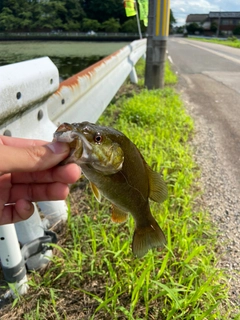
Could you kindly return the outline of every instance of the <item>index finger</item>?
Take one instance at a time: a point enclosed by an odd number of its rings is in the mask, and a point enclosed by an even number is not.
[[[63,183],[70,184],[75,182],[80,178],[81,174],[81,170],[79,166],[75,164],[71,163],[72,164],[67,164],[63,166],[57,166],[53,168],[47,170],[34,172],[18,172],[12,173],[12,178],[11,182],[14,184],[18,183],[22,183],[26,184],[31,183],[50,183],[58,181]]]
[[[50,142],[47,141],[35,139],[32,139],[18,138],[6,136],[0,136],[0,144],[7,145],[5,146],[22,147],[28,147],[35,146],[44,145]]]

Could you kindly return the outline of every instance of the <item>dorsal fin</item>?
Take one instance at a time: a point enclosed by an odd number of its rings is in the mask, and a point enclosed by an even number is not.
[[[147,169],[148,173],[149,183],[150,189],[149,198],[154,201],[159,203],[165,201],[168,195],[168,193],[167,186],[160,173],[154,171],[146,164]]]

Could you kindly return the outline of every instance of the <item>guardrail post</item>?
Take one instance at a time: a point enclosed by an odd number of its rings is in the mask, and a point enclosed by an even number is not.
[[[131,72],[130,73],[129,77],[130,75],[130,81],[135,84],[139,83],[138,82],[138,79],[136,71],[134,67],[133,67]]]
[[[8,225],[0,226],[0,242],[1,264],[2,268],[5,279],[8,283],[14,284],[15,289],[19,294],[23,294],[27,292],[28,287],[27,282],[26,269],[24,261],[21,252],[14,224],[10,224]],[[14,290],[10,292],[13,296],[15,294]]]

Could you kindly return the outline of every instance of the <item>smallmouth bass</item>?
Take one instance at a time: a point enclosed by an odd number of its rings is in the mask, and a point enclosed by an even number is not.
[[[64,160],[62,164],[71,163],[77,163],[81,168],[83,173],[89,181],[93,192],[97,200],[101,201],[101,195],[107,198],[112,204],[112,221],[120,223],[125,222],[130,212],[135,220],[135,229],[133,237],[132,246],[133,253],[138,257],[144,256],[149,249],[161,246],[165,244],[166,240],[163,232],[152,215],[150,210],[149,199],[158,202],[163,202],[167,197],[167,187],[160,174],[152,170],[145,161],[135,144],[122,133],[112,128],[101,126],[87,122],[80,123],[64,123],[60,125],[54,134],[54,140],[69,143],[71,151],[69,157]]]

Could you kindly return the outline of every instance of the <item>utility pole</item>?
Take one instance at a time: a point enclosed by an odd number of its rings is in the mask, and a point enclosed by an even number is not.
[[[145,75],[145,86],[149,89],[159,88],[163,88],[164,84],[164,72],[165,62],[167,43],[167,39],[169,32],[170,6],[170,0],[149,0],[149,8],[147,36],[147,53]]]

